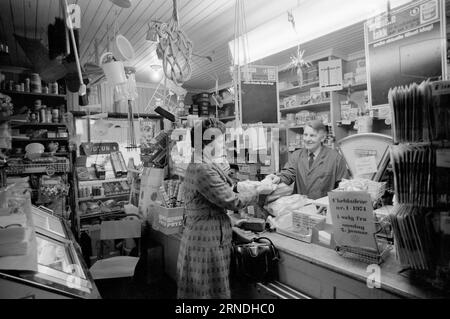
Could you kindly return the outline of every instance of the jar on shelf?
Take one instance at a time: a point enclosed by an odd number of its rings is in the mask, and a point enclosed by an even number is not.
[[[31,74],[30,84],[31,88],[31,92],[36,93],[42,93],[42,90],[41,79],[38,73],[35,73]]]
[[[52,110],[50,109],[46,109],[46,123],[52,123]]]

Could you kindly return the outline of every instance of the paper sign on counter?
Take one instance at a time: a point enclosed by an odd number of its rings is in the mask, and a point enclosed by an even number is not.
[[[365,192],[348,192],[334,191],[328,193],[330,206],[329,210],[330,212],[333,224],[333,233],[337,245],[354,247],[377,250],[377,245],[374,237],[375,229],[375,220],[373,214],[372,202],[369,194]]]
[[[377,165],[375,156],[366,156],[364,157],[360,157],[355,159],[355,163],[356,175],[358,176],[368,174],[372,174],[377,172]]]

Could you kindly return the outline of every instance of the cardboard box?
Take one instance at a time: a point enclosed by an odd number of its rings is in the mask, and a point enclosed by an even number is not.
[[[158,215],[158,221],[157,225],[153,228],[167,235],[171,235],[179,233],[183,227],[184,209],[183,207],[169,208],[164,207],[160,206],[155,206],[155,211]]]

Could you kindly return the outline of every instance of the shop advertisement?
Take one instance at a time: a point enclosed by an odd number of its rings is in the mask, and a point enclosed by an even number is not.
[[[318,65],[319,69],[319,80],[320,92],[327,92],[339,90],[343,89],[343,81],[342,60],[337,58],[336,60],[324,61],[319,61]]]
[[[392,11],[389,15],[385,13],[368,20],[365,25],[365,41],[368,78],[369,106],[375,107],[388,104],[388,93],[390,88],[403,85],[408,85],[414,82],[419,83],[427,79],[436,80],[441,77],[445,76],[445,24],[441,0],[420,1],[404,6]]]
[[[365,192],[347,192],[336,191],[328,193],[329,201],[329,207],[333,225],[333,233],[337,246],[344,246],[360,248],[364,249],[377,250],[377,244],[375,238],[375,222],[373,214],[372,202],[369,194]]]
[[[278,74],[277,67],[269,66],[259,66],[251,65],[241,69],[240,93],[241,104],[240,117],[243,124],[252,124],[256,123],[271,124],[277,124],[279,120],[278,78]]]

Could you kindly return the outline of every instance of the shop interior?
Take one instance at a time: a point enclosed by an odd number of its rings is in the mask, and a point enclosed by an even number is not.
[[[259,191],[259,201],[239,210],[224,209],[233,230],[230,279],[231,299],[430,299],[450,297],[450,135],[449,24],[450,1],[444,0],[251,0],[153,0],[1,0],[0,13],[0,299],[42,298],[49,299],[177,299],[177,264],[187,216],[185,178],[196,148],[191,146],[191,131],[205,119],[218,119],[226,129],[224,149],[229,166],[228,176],[238,194]],[[347,175],[332,180],[329,190],[301,192],[301,183],[310,179],[321,186],[334,178],[332,169],[317,158],[308,168],[318,172],[314,177],[298,174],[292,182],[267,183],[291,163],[302,165],[299,154],[307,151],[312,120],[325,128],[320,150],[329,149],[342,158]]]

